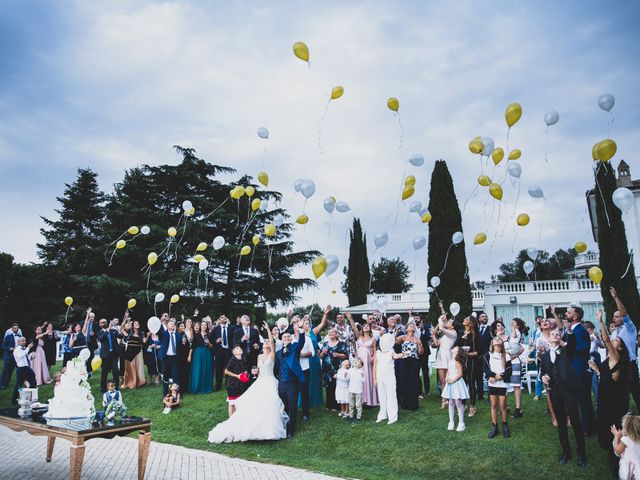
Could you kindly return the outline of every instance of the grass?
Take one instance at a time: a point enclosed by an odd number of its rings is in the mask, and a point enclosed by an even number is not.
[[[375,423],[377,409],[365,409],[363,423],[353,426],[324,409],[315,409],[308,424],[298,422],[299,428],[293,440],[222,445],[212,445],[207,442],[208,430],[228,416],[224,392],[185,396],[182,407],[168,415],[162,415],[162,387],[153,385],[134,390],[124,390],[123,395],[130,414],[153,419],[152,438],[156,441],[211,451],[244,459],[288,465],[342,477],[365,479],[381,479],[398,478],[404,480],[431,478],[461,479],[465,478],[488,479],[525,477],[529,480],[564,477],[603,479],[612,477],[606,454],[598,445],[595,437],[587,438],[588,468],[578,469],[573,461],[564,466],[558,464],[559,443],[556,429],[551,426],[544,399],[536,403],[528,393],[523,394],[524,418],[510,421],[512,439],[497,437],[489,441],[487,434],[490,426],[488,402],[480,403],[478,416],[466,419],[467,431],[460,433],[447,431],[448,412],[440,409],[440,399],[432,396],[421,402],[420,410],[413,412],[400,411],[399,421],[391,426]],[[91,379],[92,390],[96,399],[96,408],[100,408],[99,375]],[[10,407],[11,387],[0,392],[0,407]],[[49,385],[40,387],[40,400],[45,401],[53,395],[53,388]],[[571,440],[575,459],[575,442]]]

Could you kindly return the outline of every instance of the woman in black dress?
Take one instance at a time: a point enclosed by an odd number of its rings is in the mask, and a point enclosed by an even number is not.
[[[323,381],[326,391],[326,408],[335,411],[339,410],[335,397],[336,383],[335,375],[340,368],[342,361],[348,358],[347,345],[339,339],[337,330],[332,328],[327,335],[328,339],[323,344],[319,356],[322,362]]]
[[[399,407],[408,410],[417,410],[419,406],[419,370],[420,366],[419,361],[419,356],[424,352],[422,343],[416,335],[416,327],[414,323],[409,323],[406,328],[406,334],[396,338],[396,344],[401,344],[403,358],[396,360],[398,368],[399,392]]]
[[[182,395],[190,392],[190,381],[192,365],[192,353],[194,337],[193,323],[191,319],[187,319],[184,323],[180,323],[178,327],[179,332],[183,333],[183,348],[178,351],[178,364],[181,382],[180,389]]]
[[[52,324],[47,322],[43,325],[43,329],[45,333],[42,339],[44,343],[44,347],[43,347],[45,354],[46,362],[49,368],[56,364],[57,350],[57,343],[60,339],[56,332],[54,330]]]
[[[463,334],[457,338],[456,345],[467,352],[466,361],[466,365],[464,365],[463,377],[465,382],[469,388],[469,417],[475,416],[476,412],[476,383],[474,380],[478,370],[481,366],[478,360],[478,343],[479,333],[476,319],[470,315],[463,320]]]
[[[77,357],[82,349],[86,348],[87,344],[85,336],[82,333],[82,327],[78,322],[74,326],[73,332],[69,341],[69,345],[72,350],[72,358]]]

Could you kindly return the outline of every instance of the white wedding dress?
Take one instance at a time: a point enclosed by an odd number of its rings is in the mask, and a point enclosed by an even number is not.
[[[284,409],[284,405],[278,396],[278,381],[273,375],[274,362],[270,356],[264,361],[258,358],[259,376],[251,386],[236,402],[236,411],[229,419],[217,425],[209,432],[208,439],[209,443],[221,443],[240,442],[252,440],[273,440],[284,439],[287,435],[286,428],[289,418]]]

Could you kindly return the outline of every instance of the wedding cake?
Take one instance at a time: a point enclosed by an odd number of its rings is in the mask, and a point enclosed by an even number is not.
[[[91,418],[95,415],[94,398],[91,393],[85,362],[80,358],[75,358],[67,362],[64,373],[61,375],[60,382],[54,389],[54,397],[49,400],[49,406],[46,417],[53,419],[65,419],[83,417]]]

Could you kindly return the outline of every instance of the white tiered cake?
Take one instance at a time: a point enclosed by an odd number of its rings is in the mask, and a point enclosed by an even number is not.
[[[95,414],[94,401],[94,397],[92,396],[85,364],[80,358],[75,358],[67,362],[64,373],[61,376],[59,385],[54,388],[54,397],[49,400],[49,406],[46,417],[50,419],[66,419],[83,417],[92,419]]]

